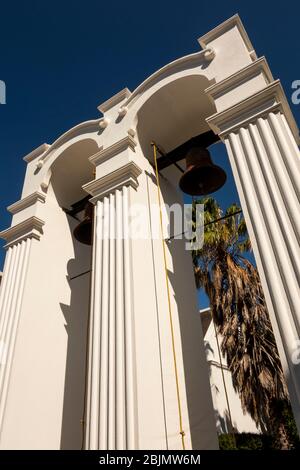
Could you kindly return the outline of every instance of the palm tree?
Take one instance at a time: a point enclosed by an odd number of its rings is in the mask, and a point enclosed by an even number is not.
[[[204,203],[204,244],[202,249],[193,252],[193,260],[197,287],[204,289],[209,298],[213,320],[221,337],[221,350],[226,359],[232,375],[234,389],[238,392],[244,412],[248,412],[262,432],[275,435],[280,448],[289,448],[288,437],[281,411],[284,408],[289,407],[288,393],[260,281],[257,270],[245,256],[251,249],[250,243],[245,222],[240,209],[236,204],[231,205],[224,214],[215,199],[208,197],[195,202]]]

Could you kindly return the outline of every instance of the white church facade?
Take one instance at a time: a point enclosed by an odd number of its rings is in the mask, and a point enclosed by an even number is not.
[[[288,386],[295,418],[300,429],[300,371],[293,357],[300,330],[299,311],[300,300],[299,219],[300,170],[298,129],[279,80],[274,80],[265,58],[258,58],[239,17],[235,15],[199,39],[199,52],[180,58],[157,71],[131,92],[126,87],[97,108],[104,115],[96,120],[84,122],[69,130],[50,145],[44,143],[24,158],[27,168],[21,199],[7,208],[12,215],[12,225],[0,233],[6,242],[6,255],[0,294],[0,449],[218,449],[218,443],[212,399],[190,254],[185,248],[185,240],[175,240],[164,247],[162,240],[152,237],[153,221],[150,206],[157,203],[157,181],[150,143],[154,141],[168,153],[195,136],[211,133],[225,143],[251,240]],[[173,164],[160,169],[160,197],[163,204],[184,204],[178,187],[179,174]],[[80,243],[73,234],[84,209],[78,202],[87,200],[93,205],[93,226],[92,245]],[[127,236],[131,209],[135,204],[147,208],[145,227],[149,236],[143,239]],[[166,290],[165,260],[167,268],[169,299]]]

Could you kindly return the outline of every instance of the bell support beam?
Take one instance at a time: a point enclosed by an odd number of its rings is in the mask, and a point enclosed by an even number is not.
[[[93,255],[90,320],[88,355],[88,377],[86,394],[85,449],[123,450],[137,448],[136,414],[137,410],[135,386],[134,346],[131,257],[130,237],[128,231],[129,221],[130,193],[138,187],[138,177],[142,170],[132,161],[122,154],[119,160],[122,164],[113,171],[85,185],[84,189],[92,196],[91,200],[95,205],[95,213]],[[120,153],[130,154],[129,139],[125,140],[119,149]],[[115,155],[109,147],[106,153],[102,151],[101,157],[106,161],[108,154]]]
[[[299,197],[300,165],[297,128],[279,81],[275,81],[256,93],[208,118],[207,122],[225,143],[240,198],[265,295],[267,305],[288,386],[295,419],[300,431],[300,367],[299,363],[300,302],[299,280],[300,276],[299,247],[300,232],[299,217],[300,210]],[[226,96],[226,84],[223,84],[222,97]]]
[[[211,131],[206,132],[201,134],[193,137],[186,142],[182,144],[166,154],[160,157],[157,162],[158,170],[159,171],[163,170],[171,165],[176,163],[184,158],[189,150],[194,147],[199,147],[206,148],[214,143],[216,143],[219,139],[218,135]]]

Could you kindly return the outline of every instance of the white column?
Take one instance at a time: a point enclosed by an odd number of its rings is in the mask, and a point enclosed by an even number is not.
[[[300,277],[299,241],[300,237],[300,204],[299,200],[300,190],[300,156],[294,135],[296,136],[294,122],[287,109],[287,105],[282,94],[282,89],[277,85],[271,95],[264,97],[264,93],[260,91],[260,101],[255,95],[234,108],[223,111],[207,119],[212,128],[219,133],[226,145],[252,244],[266,299],[267,304],[290,393],[293,410],[299,431],[300,429],[300,367],[299,363],[300,299],[299,281]]]
[[[32,238],[39,239],[42,227],[44,222],[34,216],[0,233],[1,237],[7,240],[7,252],[0,295],[0,430],[1,432],[4,415],[10,376],[13,361],[14,349],[16,340],[25,282],[29,260]]]
[[[136,407],[135,386],[133,321],[131,256],[130,239],[128,231],[129,219],[130,191],[137,186],[137,176],[141,171],[133,162],[124,166],[111,177],[103,177],[83,187],[94,196],[95,208],[95,220],[91,304],[89,338],[87,401],[86,406],[85,449],[136,449]]]

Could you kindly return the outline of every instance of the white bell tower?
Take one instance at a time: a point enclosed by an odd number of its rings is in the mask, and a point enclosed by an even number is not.
[[[154,217],[151,207],[157,203],[157,186],[150,143],[154,140],[168,152],[195,135],[213,130],[226,145],[253,247],[297,422],[300,428],[300,384],[299,365],[294,364],[293,357],[299,334],[299,194],[300,171],[298,130],[279,81],[274,80],[264,57],[258,58],[237,14],[198,40],[203,50],[172,62],[150,76],[134,92],[124,89],[101,105],[102,118],[80,124],[59,137],[52,145],[44,144],[25,157],[27,170],[21,199],[7,208],[13,215],[11,227],[1,232],[7,250],[0,295],[0,338],[2,351],[0,367],[0,449],[183,449],[183,442],[186,449],[213,449],[218,447],[216,430],[190,253],[185,248],[185,240],[175,240],[166,245],[167,271],[171,297],[171,306],[174,338],[170,329],[162,240],[153,237]],[[69,213],[73,205],[89,195],[94,206],[94,231],[92,248],[77,241],[72,234],[78,221]],[[172,166],[162,171],[160,196],[164,204],[183,204],[182,195],[178,189],[178,174]],[[133,206],[147,208],[144,227],[148,236],[143,238],[128,236]],[[176,357],[176,371],[174,367],[174,349]]]

